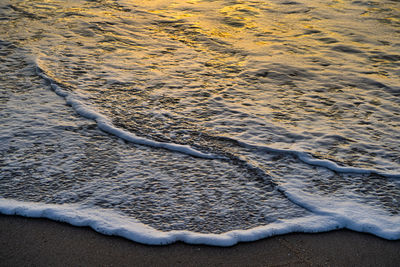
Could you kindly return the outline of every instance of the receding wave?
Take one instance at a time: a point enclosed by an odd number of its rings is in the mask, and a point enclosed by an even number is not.
[[[358,1],[332,2],[303,0],[294,2],[268,1],[179,1],[172,4],[168,1],[46,1],[7,0],[0,3],[0,149],[0,212],[65,221],[72,224],[89,226],[102,233],[117,235],[148,244],[163,244],[178,241],[226,246],[293,231],[315,232],[343,228],[367,232],[389,239],[399,239],[400,168],[399,57],[398,19],[400,14],[393,1],[372,2]]]

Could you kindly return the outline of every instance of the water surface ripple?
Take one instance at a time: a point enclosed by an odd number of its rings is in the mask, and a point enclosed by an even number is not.
[[[83,209],[110,211],[163,232],[176,230],[208,234],[220,234],[235,230],[272,229],[272,225],[285,225],[285,231],[316,231],[341,227],[370,232],[391,239],[400,238],[400,67],[400,8],[397,1],[246,1],[206,0],[186,1],[72,0],[68,1],[4,0],[0,5],[0,122],[0,169],[0,200],[15,200],[19,203],[39,203],[61,207],[76,205]],[[325,216],[334,224],[305,225],[305,219]],[[30,215],[18,205],[10,213]]]

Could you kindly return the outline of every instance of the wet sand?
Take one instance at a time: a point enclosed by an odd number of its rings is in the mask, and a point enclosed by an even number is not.
[[[165,246],[149,246],[140,244],[117,237],[99,234],[89,228],[74,227],[64,223],[55,222],[45,219],[33,219],[14,216],[8,216],[0,215],[0,266],[149,266],[312,266],[399,266],[400,260],[400,241],[389,241],[371,235],[344,230],[314,234],[303,234],[297,233],[269,238],[255,242],[243,243],[227,248],[215,247],[177,243]]]

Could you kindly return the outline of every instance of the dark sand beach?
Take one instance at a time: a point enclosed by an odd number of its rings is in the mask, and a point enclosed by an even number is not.
[[[0,266],[7,266],[399,266],[400,258],[400,241],[389,241],[367,234],[343,230],[314,234],[303,234],[297,233],[273,237],[255,242],[243,243],[227,248],[215,247],[177,243],[165,246],[149,246],[140,244],[117,237],[102,235],[89,228],[74,227],[64,223],[55,222],[45,219],[34,219],[15,216],[8,216],[0,215]]]

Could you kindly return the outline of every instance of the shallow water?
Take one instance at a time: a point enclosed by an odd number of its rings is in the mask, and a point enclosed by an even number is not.
[[[400,7],[398,1],[2,1],[0,6],[0,139],[1,141],[0,211],[38,217],[37,215],[90,226],[99,231],[121,235],[145,243],[157,243],[157,238],[173,229],[182,234],[173,240],[187,240],[181,235],[206,234],[204,243],[216,244],[214,235],[239,230],[240,238],[222,245],[291,231],[320,231],[343,227],[365,231],[390,239],[400,239]],[[132,233],[145,226],[162,232],[149,233],[155,242]],[[106,225],[96,223],[108,221],[111,213],[119,218]],[[122,233],[113,231],[113,227],[126,229]],[[131,220],[141,225],[129,228]]]

